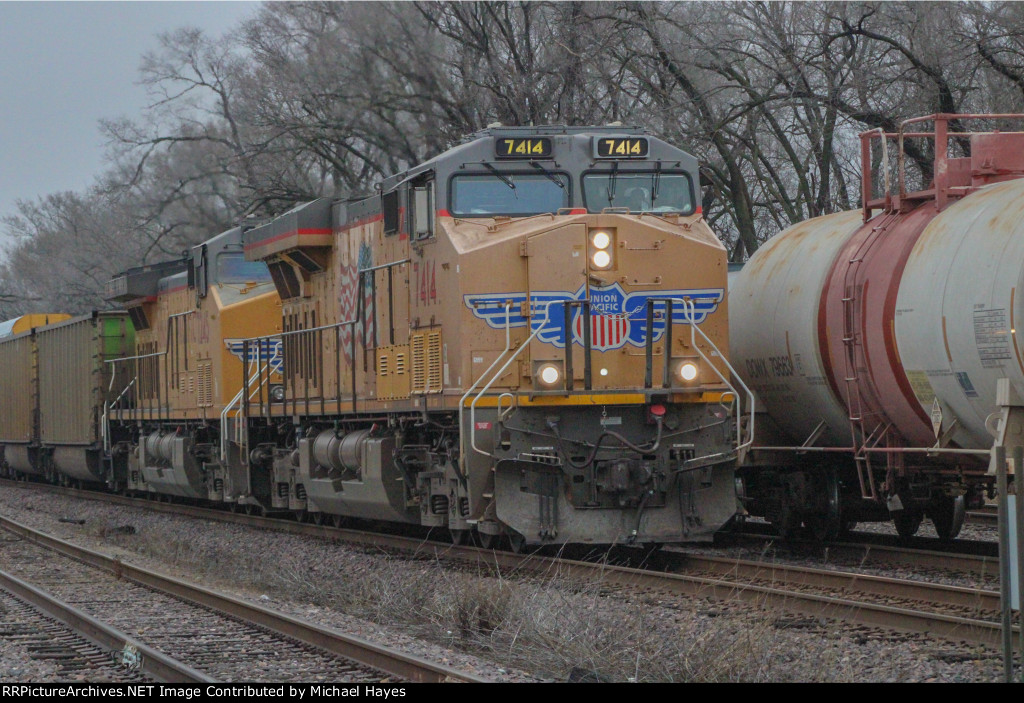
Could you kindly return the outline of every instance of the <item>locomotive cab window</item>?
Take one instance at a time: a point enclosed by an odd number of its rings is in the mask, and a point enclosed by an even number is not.
[[[383,220],[384,235],[390,235],[397,234],[400,228],[399,213],[400,208],[399,197],[399,192],[396,190],[381,194],[381,204]]]
[[[252,282],[259,283],[272,281],[271,275],[266,263],[262,261],[246,261],[242,252],[221,253],[217,255],[217,261],[218,283],[247,283]]]
[[[433,227],[434,213],[434,180],[423,179],[417,183],[413,183],[410,193],[410,203],[409,230],[415,240],[430,239],[434,233]]]
[[[644,172],[605,171],[588,173],[583,176],[583,196],[588,211],[599,212],[606,208],[627,208],[633,213],[691,214],[694,210],[694,201],[692,181],[687,173],[650,171]]]
[[[477,216],[481,217],[497,215],[520,216],[557,212],[561,208],[568,207],[570,202],[570,186],[568,177],[564,173],[547,172],[543,174],[535,172],[531,173],[501,172],[496,170],[490,174],[462,174],[454,176],[451,180],[449,201],[451,213],[456,216],[470,217]]]

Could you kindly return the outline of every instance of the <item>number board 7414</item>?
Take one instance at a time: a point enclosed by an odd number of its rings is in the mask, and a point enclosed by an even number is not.
[[[552,143],[550,138],[498,138],[495,143],[496,158],[511,159],[532,159],[549,158],[552,154]]]
[[[649,152],[649,143],[646,137],[595,137],[594,142],[594,157],[607,159],[628,158],[646,158]]]

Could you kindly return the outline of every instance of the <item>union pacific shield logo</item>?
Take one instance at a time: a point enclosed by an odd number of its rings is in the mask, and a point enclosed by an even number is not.
[[[654,343],[661,339],[666,327],[667,297],[677,301],[688,299],[692,304],[693,323],[699,324],[715,311],[724,297],[724,288],[702,289],[625,292],[617,282],[608,286],[590,288],[590,332],[592,349],[603,351],[621,348],[627,344],[643,348],[648,336],[646,313],[648,300],[654,298],[654,318],[651,332]],[[474,315],[495,329],[524,327],[529,323],[531,331],[537,331],[537,339],[561,348],[566,346],[565,302],[585,299],[586,289],[582,286],[574,293],[558,291],[523,293],[491,293],[464,296],[464,302]],[[575,307],[571,314],[569,335],[575,344],[583,346],[584,321],[581,307]],[[672,325],[690,324],[690,314],[681,302],[674,302],[672,308]],[[528,297],[530,313],[529,320],[522,312]]]

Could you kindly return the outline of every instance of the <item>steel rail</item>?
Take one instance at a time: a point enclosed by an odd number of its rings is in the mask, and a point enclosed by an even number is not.
[[[812,568],[772,562],[708,556],[679,552],[679,558],[684,567],[724,576],[766,580],[787,585],[802,585],[841,590],[887,597],[897,597],[993,612],[998,612],[1000,607],[1000,594],[996,591],[969,588],[872,575],[854,572]]]
[[[251,516],[224,511],[95,493],[95,499],[240,524],[263,527],[294,534],[319,537],[330,541],[407,550],[436,557],[464,559],[508,573],[515,572],[584,579],[605,584],[632,588],[641,587],[682,595],[725,600],[737,600],[755,605],[883,628],[924,633],[948,639],[971,641],[996,646],[1001,642],[1000,623],[862,601],[727,580],[530,554],[523,555],[429,541],[419,538],[305,524],[274,518]],[[887,563],[907,564],[907,550],[873,545],[840,545],[828,546],[831,555],[848,551],[856,558]],[[959,598],[967,600],[958,604],[976,608],[978,603],[951,587],[941,587],[925,596],[902,596],[935,602]],[[944,569],[960,555],[922,550],[911,550],[929,565]],[[997,573],[997,560],[985,557],[963,557],[973,565],[976,559],[983,573]],[[40,484],[33,484],[53,491],[88,497],[83,492]],[[783,566],[753,562],[763,569],[772,565],[782,580]],[[919,594],[931,585],[919,581]],[[867,584],[872,579],[859,573],[857,577]],[[793,582],[799,584],[801,576],[793,575]],[[992,602],[983,594],[980,603]],[[741,560],[723,559],[734,565]]]
[[[167,683],[217,683],[217,680],[131,637],[110,625],[95,618],[81,610],[59,600],[49,593],[4,571],[0,571],[0,587],[50,617],[58,621],[96,646],[112,652],[125,652],[132,646],[138,656],[138,671],[157,681]],[[121,664],[128,665],[123,659]]]
[[[814,545],[820,550],[827,551],[830,556],[843,558],[855,561],[863,565],[871,564],[875,565],[886,564],[932,568],[947,571],[957,571],[981,577],[991,577],[999,575],[999,560],[997,556],[988,556],[946,551],[912,548],[867,542],[834,542],[826,545]],[[738,533],[733,537],[758,542],[774,542],[780,540],[776,535],[746,533]]]
[[[0,527],[30,542],[161,592],[214,610],[343,657],[349,658],[406,681],[417,683],[463,682],[486,683],[488,679],[467,673],[412,655],[397,651],[339,631],[251,604],[212,590],[132,565],[35,530],[7,518],[0,517]]]

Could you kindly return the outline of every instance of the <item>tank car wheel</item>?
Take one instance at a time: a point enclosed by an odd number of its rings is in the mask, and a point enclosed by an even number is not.
[[[466,545],[470,542],[471,534],[471,530],[467,529],[450,529],[449,533],[452,544],[458,546]]]
[[[326,519],[326,515],[321,511],[319,511],[310,513],[311,520],[314,525],[320,526],[324,525]]]
[[[923,514],[919,511],[911,509],[904,509],[893,514],[893,522],[899,536],[903,539],[908,539],[914,536],[917,532],[923,519]]]
[[[515,554],[521,554],[525,547],[526,541],[525,537],[517,532],[511,531],[509,534],[509,541],[511,549]]]
[[[332,523],[335,528],[342,528],[348,526],[348,521],[347,517],[339,514],[332,515]]]
[[[302,523],[306,521],[307,513],[305,509],[299,509],[292,512],[293,516],[296,522]]]
[[[958,536],[964,523],[966,511],[966,502],[963,495],[954,497],[943,496],[930,505],[927,512],[934,526],[939,539],[945,541],[952,540]]]
[[[480,546],[484,549],[495,549],[500,541],[501,535],[486,533],[477,531],[477,533]]]
[[[256,515],[260,507],[255,504],[250,503],[246,503],[244,508],[246,515]]]
[[[841,505],[840,501],[838,476],[834,468],[829,467],[825,469],[818,482],[824,501],[823,509],[804,519],[805,524],[814,540],[822,542],[832,542],[839,536],[842,525],[840,510]]]
[[[789,504],[784,502],[778,515],[774,519],[770,520],[770,524],[776,532],[781,540],[786,541],[799,536],[801,524],[801,520],[799,516],[792,508]]]

